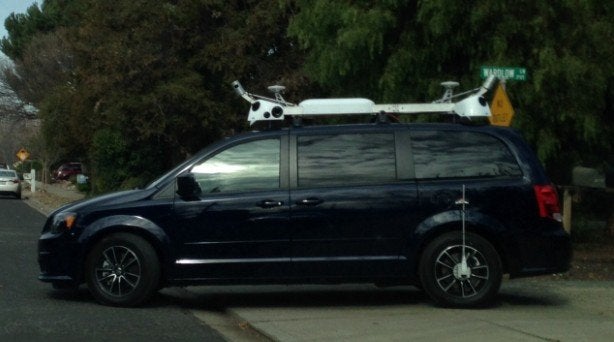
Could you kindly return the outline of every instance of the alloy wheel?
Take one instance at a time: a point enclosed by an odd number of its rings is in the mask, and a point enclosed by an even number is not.
[[[466,256],[468,271],[462,272],[462,245],[454,245],[446,248],[437,256],[434,268],[434,272],[436,281],[441,290],[451,296],[462,298],[468,298],[477,295],[482,289],[488,285],[489,275],[489,268],[485,258],[479,251],[470,246],[466,246]]]
[[[124,246],[111,246],[103,251],[95,269],[95,274],[96,280],[101,290],[107,294],[112,296],[119,297],[126,296],[135,290],[141,280],[142,274],[142,269],[140,261],[134,251]]]

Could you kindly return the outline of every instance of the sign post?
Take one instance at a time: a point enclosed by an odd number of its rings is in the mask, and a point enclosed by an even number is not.
[[[16,154],[17,157],[22,163],[29,158],[30,154],[29,153],[25,148],[21,148]],[[29,181],[32,193],[35,193],[36,189],[36,184],[35,170],[31,167],[30,179]],[[23,169],[23,164],[22,166],[22,171]],[[24,175],[24,179],[26,178]]]
[[[36,172],[34,168],[32,168],[30,174],[31,174],[30,178],[31,177],[30,183],[31,187],[31,192],[34,193],[36,192]]]

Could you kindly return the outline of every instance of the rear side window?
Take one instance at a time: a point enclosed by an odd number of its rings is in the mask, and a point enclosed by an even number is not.
[[[297,136],[298,182],[298,187],[313,187],[347,185],[384,183],[394,181],[396,177],[396,170],[394,137],[393,133],[362,133],[358,134],[346,134],[301,136]]]
[[[502,141],[490,135],[475,132],[439,131],[417,131],[411,133],[412,143],[412,150],[416,174],[416,178],[421,179],[495,177],[520,177],[522,173],[513,155]]]

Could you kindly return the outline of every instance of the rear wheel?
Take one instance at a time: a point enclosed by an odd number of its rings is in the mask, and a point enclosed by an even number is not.
[[[119,306],[136,306],[148,300],[158,288],[160,277],[160,267],[157,255],[152,246],[144,239],[135,235],[126,233],[118,233],[103,238],[91,251],[86,261],[86,278],[89,290],[97,300],[104,304]]]
[[[467,262],[463,263],[463,253],[462,238],[460,232],[450,232],[442,235],[433,240],[426,248],[421,256],[419,271],[422,285],[427,294],[440,305],[456,307],[472,307],[488,304],[498,292],[502,277],[502,268],[500,258],[494,247],[485,239],[476,234],[470,233],[466,234],[465,257]]]

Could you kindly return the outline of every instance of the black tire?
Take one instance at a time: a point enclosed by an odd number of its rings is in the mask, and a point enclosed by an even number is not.
[[[419,265],[419,275],[424,291],[439,305],[450,307],[477,307],[489,304],[497,294],[501,284],[502,276],[502,263],[496,250],[488,241],[476,234],[466,233],[466,244],[465,249],[467,270],[462,271],[462,237],[460,232],[448,232],[434,239],[424,250]]]
[[[160,264],[156,253],[152,246],[144,239],[136,235],[125,233],[118,233],[107,236],[97,243],[86,258],[86,279],[88,287],[93,296],[101,303],[114,306],[138,306],[146,301],[157,291],[160,280]]]
[[[20,190],[19,192],[15,193],[15,195],[16,199],[21,200],[22,198],[22,194]]]

